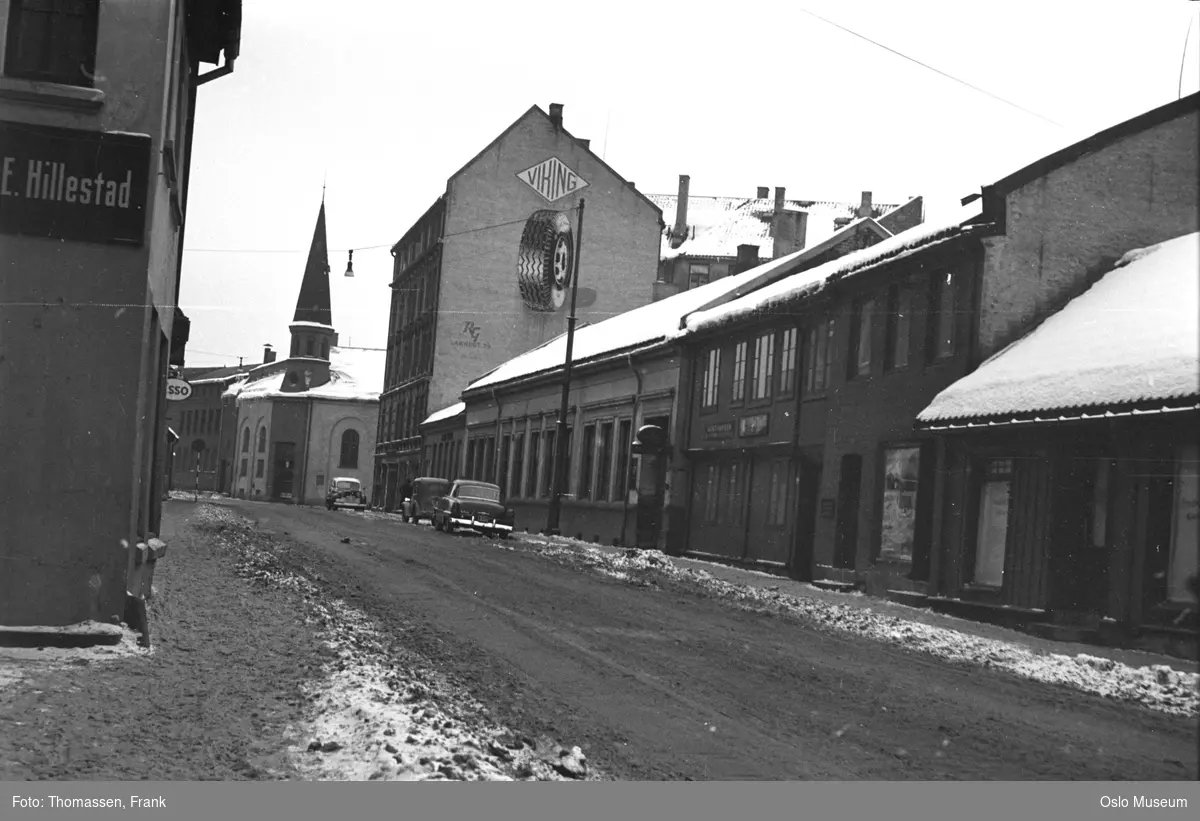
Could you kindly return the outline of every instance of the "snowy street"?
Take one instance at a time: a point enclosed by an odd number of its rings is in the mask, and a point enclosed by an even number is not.
[[[1196,777],[1196,665],[1144,654],[1047,642],[859,596],[824,592],[796,582],[694,562],[527,536],[504,542],[405,524],[392,515],[227,501],[167,504],[172,554],[159,568],[151,608],[153,647],[148,654],[133,644],[87,650],[0,650],[0,777],[7,779],[736,779],[841,779],[1176,780]]]

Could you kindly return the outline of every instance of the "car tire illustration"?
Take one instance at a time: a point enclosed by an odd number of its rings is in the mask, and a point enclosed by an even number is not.
[[[565,213],[551,210],[539,210],[530,216],[525,225],[521,240],[518,259],[518,282],[523,302],[534,311],[553,312],[563,307],[574,270],[574,251],[573,233],[570,221]]]

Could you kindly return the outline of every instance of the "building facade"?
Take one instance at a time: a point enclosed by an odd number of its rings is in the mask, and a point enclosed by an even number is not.
[[[171,370],[173,375],[187,382],[193,390],[185,400],[167,402],[166,423],[178,438],[169,452],[166,473],[168,490],[196,490],[227,493],[230,476],[229,450],[222,448],[221,442],[231,436],[228,429],[236,423],[236,413],[224,399],[224,393],[230,386],[244,377],[248,369],[236,366],[224,368],[192,367]]]
[[[341,346],[332,319],[324,205],[322,201],[293,320],[288,358],[278,360],[269,352],[265,361],[224,393],[237,404],[235,435],[221,459],[232,465],[232,494],[240,498],[296,504],[324,504],[328,483],[335,478],[358,478],[369,497],[380,395],[386,351]]]
[[[589,150],[589,142],[572,136],[563,126],[562,105],[551,105],[549,113],[534,105],[448,180],[445,192],[395,245],[388,361],[381,403],[375,477],[376,496],[393,500],[395,488],[406,478],[415,478],[421,463],[420,425],[432,412],[454,404],[470,379],[565,332],[581,197],[586,200],[577,313],[581,322],[595,322],[651,302],[663,219],[657,207]]]
[[[240,48],[240,0],[197,0],[47,3],[5,0],[0,5],[5,35],[0,41],[0,221],[4,250],[0,295],[0,450],[6,467],[0,480],[0,623],[60,625],[122,616],[129,595],[138,600],[147,589],[143,547],[158,531],[167,460],[166,383],[169,364],[182,365],[188,325],[177,304],[197,87],[231,71]],[[222,63],[221,67],[202,74],[200,65]]]

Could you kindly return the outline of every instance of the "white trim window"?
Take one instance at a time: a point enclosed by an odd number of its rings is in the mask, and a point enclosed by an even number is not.
[[[708,408],[717,406],[718,400],[718,395],[720,360],[720,348],[713,348],[708,351],[706,365],[702,380],[702,407]]]

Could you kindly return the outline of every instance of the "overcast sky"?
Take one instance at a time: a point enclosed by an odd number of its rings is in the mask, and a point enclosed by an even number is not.
[[[1017,0],[995,5],[951,0],[810,0],[710,3],[611,0],[605,3],[447,2],[425,4],[372,0],[244,0],[241,54],[233,74],[200,87],[180,303],[193,322],[186,362],[201,365],[260,361],[264,342],[283,350],[325,181],[334,322],[344,344],[379,348],[385,344],[392,260],[387,250],[444,190],[447,178],[532,105],[564,104],[564,126],[646,193],[675,193],[679,174],[690,174],[692,195],[752,195],[757,186],[786,186],[789,198],[855,200],[867,189],[882,203],[924,194],[930,219],[948,210],[959,198],[1060,147],[1179,97],[1200,88],[1200,3],[1189,0]],[[348,248],[355,248],[355,278],[343,278]]]

